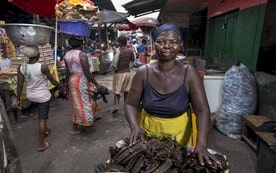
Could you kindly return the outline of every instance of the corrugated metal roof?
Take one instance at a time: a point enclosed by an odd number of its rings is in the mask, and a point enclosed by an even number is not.
[[[158,11],[163,8],[164,5],[166,4],[167,0],[134,0],[130,2],[123,5],[122,6],[127,10],[130,15],[136,16],[140,16],[146,14],[152,13]]]
[[[189,23],[190,17],[192,14],[207,8],[207,0],[134,0],[130,2],[123,5],[124,8],[132,15],[137,16],[141,16],[145,14],[146,13],[151,13],[160,10],[160,13],[158,17],[161,22],[163,23],[170,22],[182,27],[188,27]]]

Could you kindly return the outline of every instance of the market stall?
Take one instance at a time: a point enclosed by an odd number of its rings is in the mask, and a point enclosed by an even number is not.
[[[16,115],[16,110],[15,106],[17,89],[17,70],[20,64],[25,62],[29,59],[23,55],[22,51],[25,45],[38,45],[39,49],[40,56],[39,63],[47,64],[49,68],[55,79],[59,78],[55,59],[53,56],[52,46],[49,43],[50,38],[54,28],[42,25],[32,24],[17,24],[13,23],[5,24],[5,21],[0,24],[2,33],[0,38],[1,44],[1,60],[9,60],[10,62],[9,66],[1,66],[0,73],[0,94],[3,99],[8,113],[12,113]],[[30,103],[26,98],[26,96],[23,92],[23,108],[29,107]],[[49,88],[52,89],[55,87],[49,82]],[[17,117],[11,117],[15,121]],[[60,80],[62,80],[63,76],[61,76]]]

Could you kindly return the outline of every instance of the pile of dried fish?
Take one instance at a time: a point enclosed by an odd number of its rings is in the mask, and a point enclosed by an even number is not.
[[[221,162],[221,165],[219,166],[215,163],[210,164],[206,163],[205,166],[201,166],[195,154],[189,154],[184,147],[177,145],[171,140],[165,139],[161,140],[152,138],[145,141],[137,142],[135,145],[129,146],[127,139],[123,140],[117,142],[115,146],[110,147],[110,161],[106,164],[101,164],[96,166],[96,173],[107,172],[113,172],[148,173],[214,173],[223,173],[227,172],[229,166],[226,158],[223,154],[213,153],[216,158]]]

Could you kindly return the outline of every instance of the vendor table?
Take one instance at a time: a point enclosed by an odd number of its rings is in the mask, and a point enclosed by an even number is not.
[[[4,103],[6,104],[4,104],[7,111],[7,112],[11,110],[12,108],[12,103],[11,96],[13,92],[10,88],[10,86],[8,82],[0,81],[0,94],[2,98],[2,100],[3,98],[5,102]]]
[[[10,84],[12,83],[12,79],[13,79],[16,77],[13,75],[8,78],[6,77],[8,76],[3,77],[3,75],[0,75],[0,95],[3,101],[5,108],[6,111],[9,116],[11,121],[15,121],[16,119],[16,112],[15,114],[16,109],[14,103],[13,102],[15,98],[16,98],[13,90]],[[4,80],[5,79],[7,80]]]
[[[257,150],[257,146],[258,136],[256,135],[257,127],[263,124],[264,122],[269,121],[272,119],[266,116],[256,115],[244,115],[243,117],[242,115],[243,125],[242,134],[242,138],[249,146],[251,148],[256,152]]]

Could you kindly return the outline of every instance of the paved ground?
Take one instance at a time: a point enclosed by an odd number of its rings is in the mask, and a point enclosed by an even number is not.
[[[70,135],[71,123],[71,110],[69,101],[55,100],[52,102],[48,124],[52,131],[51,135],[46,139],[51,143],[51,147],[45,151],[40,153],[36,151],[38,138],[37,129],[37,122],[35,110],[31,109],[25,111],[24,114],[29,116],[27,121],[14,124],[12,126],[13,133],[20,157],[23,170],[23,173],[94,173],[94,164],[104,163],[108,156],[108,152],[109,146],[113,145],[115,142],[125,137],[129,134],[129,129],[126,121],[124,118],[122,104],[118,114],[115,116],[111,114],[113,107],[112,101],[113,99],[111,93],[108,97],[108,103],[99,102],[102,111],[98,113],[103,118],[99,120],[91,127],[85,129],[87,130],[82,134],[78,135]],[[227,155],[230,165],[230,173],[255,173],[255,166],[256,159],[255,154],[243,141],[231,139],[222,135],[214,129],[210,132],[209,147]],[[97,75],[97,79],[104,85],[111,89],[111,84],[112,74],[109,73],[105,75]]]

